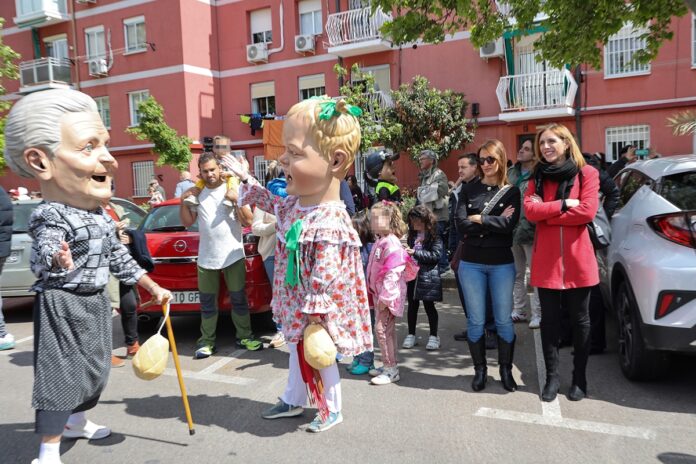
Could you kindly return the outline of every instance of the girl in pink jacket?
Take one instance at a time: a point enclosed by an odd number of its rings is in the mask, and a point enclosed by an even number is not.
[[[367,272],[368,290],[372,296],[376,314],[375,333],[380,347],[383,364],[383,368],[371,370],[369,374],[373,376],[371,383],[377,385],[384,385],[396,382],[400,379],[397,365],[396,348],[396,317],[402,317],[406,298],[406,282],[415,278],[418,268],[402,246],[399,238],[407,232],[407,227],[396,204],[388,201],[383,201],[374,205],[371,210],[371,228],[377,240],[373,246],[369,258]]]

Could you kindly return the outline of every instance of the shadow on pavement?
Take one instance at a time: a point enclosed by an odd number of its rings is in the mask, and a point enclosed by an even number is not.
[[[8,357],[10,363],[20,367],[33,367],[33,351],[18,351],[9,354]]]
[[[662,453],[657,456],[657,458],[661,463],[666,464],[696,464],[696,456],[689,454],[670,452],[666,453]]]

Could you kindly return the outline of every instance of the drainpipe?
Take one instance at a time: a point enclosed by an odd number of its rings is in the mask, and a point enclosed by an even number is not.
[[[578,85],[576,94],[575,99],[575,117],[576,131],[577,141],[580,149],[582,150],[582,137],[581,104],[581,95],[582,75],[581,66],[577,65],[574,72],[575,76],[574,77]]]
[[[74,86],[78,91],[80,88],[80,65],[78,55],[77,38],[77,34],[76,19],[74,5],[73,0],[67,2],[69,5],[69,10],[68,12],[71,18],[71,27],[73,47],[74,64],[75,72]]]
[[[340,0],[335,0],[336,13],[342,12],[341,11],[341,5]],[[344,84],[344,78],[342,75],[338,77],[339,90]],[[344,66],[343,57],[338,57],[338,64],[342,69]]]
[[[283,0],[280,0],[280,37],[281,41],[279,47],[269,50],[268,51],[268,55],[282,51],[284,47],[284,13]]]

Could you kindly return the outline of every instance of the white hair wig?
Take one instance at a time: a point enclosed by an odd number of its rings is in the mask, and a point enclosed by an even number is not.
[[[90,96],[78,91],[70,89],[53,89],[32,93],[22,98],[14,104],[8,115],[5,128],[5,159],[11,170],[23,177],[34,177],[34,174],[27,164],[24,158],[24,152],[30,148],[38,148],[45,151],[50,158],[58,148],[61,141],[61,132],[60,119],[64,114],[74,112],[98,112],[96,103]]]

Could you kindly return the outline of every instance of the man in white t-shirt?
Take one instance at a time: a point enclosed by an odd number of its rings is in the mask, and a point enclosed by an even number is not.
[[[198,283],[201,305],[201,336],[198,341],[195,355],[197,359],[207,358],[215,352],[215,342],[218,313],[217,301],[221,273],[224,277],[232,306],[232,319],[235,326],[237,346],[252,350],[262,349],[262,343],[253,338],[248,305],[245,293],[245,266],[241,227],[250,224],[253,216],[249,206],[237,207],[237,189],[228,189],[226,183],[222,180],[219,162],[213,154],[205,153],[199,159],[199,172],[205,184],[202,190],[192,187],[181,196],[180,216],[184,226],[189,227],[197,221],[200,235],[198,262]],[[182,201],[192,195],[197,195],[199,204],[195,213]],[[228,199],[232,207],[222,203]]]

